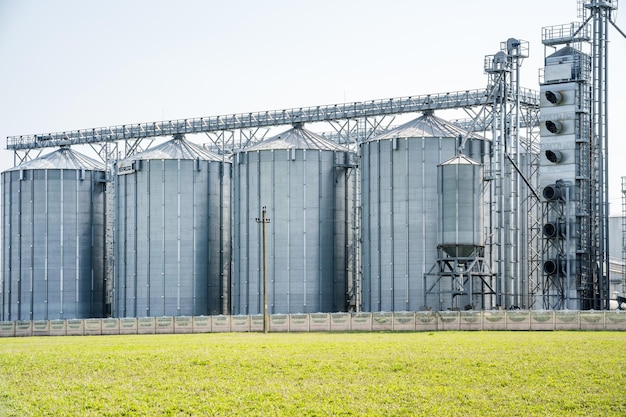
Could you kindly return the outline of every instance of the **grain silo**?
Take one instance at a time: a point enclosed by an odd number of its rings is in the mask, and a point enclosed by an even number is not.
[[[349,285],[348,258],[351,242],[351,191],[348,165],[352,155],[347,149],[297,126],[288,131],[236,153],[233,160],[234,203],[233,314],[258,314],[262,313],[263,281],[263,258],[262,225],[257,222],[263,207],[267,208],[266,258],[267,266],[268,313],[301,313],[346,311]]]
[[[113,314],[117,317],[171,316],[219,314],[228,312],[228,291],[230,284],[230,198],[231,164],[218,155],[188,141],[181,136],[117,163],[116,192],[115,272]]]
[[[494,275],[485,259],[484,221],[483,166],[479,163],[461,154],[440,164],[438,168],[438,199],[439,203],[438,246],[437,263],[425,277],[426,292],[424,298],[426,305],[440,309],[486,309],[494,306],[495,282]],[[428,295],[438,296],[438,302],[428,304]],[[427,276],[436,276],[435,280],[428,281]]]
[[[105,170],[103,164],[76,152],[67,147],[63,147],[58,150],[10,169],[2,173],[3,195],[3,242],[2,307],[0,320],[45,320],[102,317],[104,313],[104,240]]]
[[[364,311],[414,311],[424,308],[424,276],[437,261],[438,228],[437,166],[456,155],[462,138],[467,138],[467,132],[427,112],[418,118],[361,144],[361,182],[362,230],[361,262],[362,266],[362,307]],[[487,151],[487,141],[471,134],[465,143],[463,153],[481,162]]]
[[[475,254],[478,248],[484,247],[483,208],[482,182],[483,178],[482,165],[463,155],[459,155],[442,163],[439,167],[438,183],[439,187],[439,243],[443,251],[453,258],[468,258]]]

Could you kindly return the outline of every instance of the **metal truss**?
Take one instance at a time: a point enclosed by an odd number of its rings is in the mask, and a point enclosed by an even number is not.
[[[181,134],[208,133],[216,147],[229,148],[243,147],[264,128],[301,123],[330,122],[334,129],[349,143],[354,136],[354,128],[349,121],[364,120],[363,126],[367,132],[377,131],[383,124],[381,117],[432,110],[441,110],[490,106],[489,91],[484,89],[471,90],[349,103],[225,115],[134,124],[42,134],[11,136],[7,137],[7,149],[16,151],[61,146],[124,141],[127,153],[137,151],[140,139]],[[520,105],[531,108],[539,108],[539,92],[528,89],[520,89]],[[512,94],[510,100],[514,99]]]

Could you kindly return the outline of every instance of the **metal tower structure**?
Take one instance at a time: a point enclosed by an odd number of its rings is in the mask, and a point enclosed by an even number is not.
[[[544,308],[593,309],[605,309],[609,307],[608,158],[608,122],[607,117],[608,65],[608,30],[611,23],[622,35],[626,36],[611,20],[611,13],[617,9],[617,0],[593,0],[586,2],[578,0],[578,9],[581,22],[543,28],[542,41],[547,48],[541,90],[541,120],[542,154],[540,162],[541,182],[543,189],[543,292]],[[551,47],[558,49],[548,56],[547,49]]]
[[[491,132],[494,149],[487,178],[491,178],[489,206],[491,239],[489,253],[497,273],[496,288],[496,304],[504,308],[533,308],[538,285],[538,227],[538,212],[539,200],[536,190],[538,150],[537,133],[530,129],[525,130],[526,138],[522,133],[522,126],[528,126],[528,121],[521,105],[520,67],[524,58],[528,57],[529,46],[527,41],[511,38],[502,43],[499,53],[486,56],[484,68],[489,77],[489,85],[492,91],[492,106],[493,112]]]

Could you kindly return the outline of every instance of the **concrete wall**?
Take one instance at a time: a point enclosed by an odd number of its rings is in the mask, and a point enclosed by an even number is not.
[[[482,330],[505,331],[603,330],[626,331],[626,311],[555,311],[520,310],[516,311],[377,312],[373,313],[276,314],[270,316],[270,332],[354,331],[478,331]],[[0,321],[0,337],[49,336],[73,336],[132,334],[167,334],[233,332],[263,332],[263,317],[259,315],[221,316],[125,318],[17,321]]]

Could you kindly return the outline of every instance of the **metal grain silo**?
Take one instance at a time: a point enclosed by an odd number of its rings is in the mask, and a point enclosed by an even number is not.
[[[267,208],[266,254],[268,285],[268,313],[301,313],[347,311],[348,262],[351,199],[347,165],[351,155],[347,149],[299,127],[295,127],[286,132],[238,152],[234,157],[234,180],[233,305],[233,314],[259,314],[263,311],[262,228],[256,219],[261,217],[262,206]]]
[[[442,163],[439,167],[438,185],[439,189],[439,243],[441,247],[451,258],[466,258],[472,256],[478,248],[484,247],[483,214],[483,203],[482,184],[483,180],[482,165],[463,155],[459,155]]]
[[[437,166],[456,155],[462,137],[467,137],[467,132],[428,112],[418,118],[361,144],[361,213],[362,235],[361,254],[362,276],[362,310],[367,311],[414,311],[423,308],[425,291],[423,277],[437,261],[438,227]],[[471,135],[465,143],[464,153],[481,162],[488,142],[477,136]]]
[[[1,320],[45,320],[102,317],[104,313],[104,238],[105,174],[104,165],[66,147],[62,148],[37,159],[29,161],[2,173],[3,195],[3,259]]]
[[[118,163],[116,179],[116,211],[114,299],[113,314],[118,317],[171,316],[221,314],[228,312],[228,294],[230,275],[230,194],[231,164],[218,155],[188,141],[180,135],[169,141]]]

